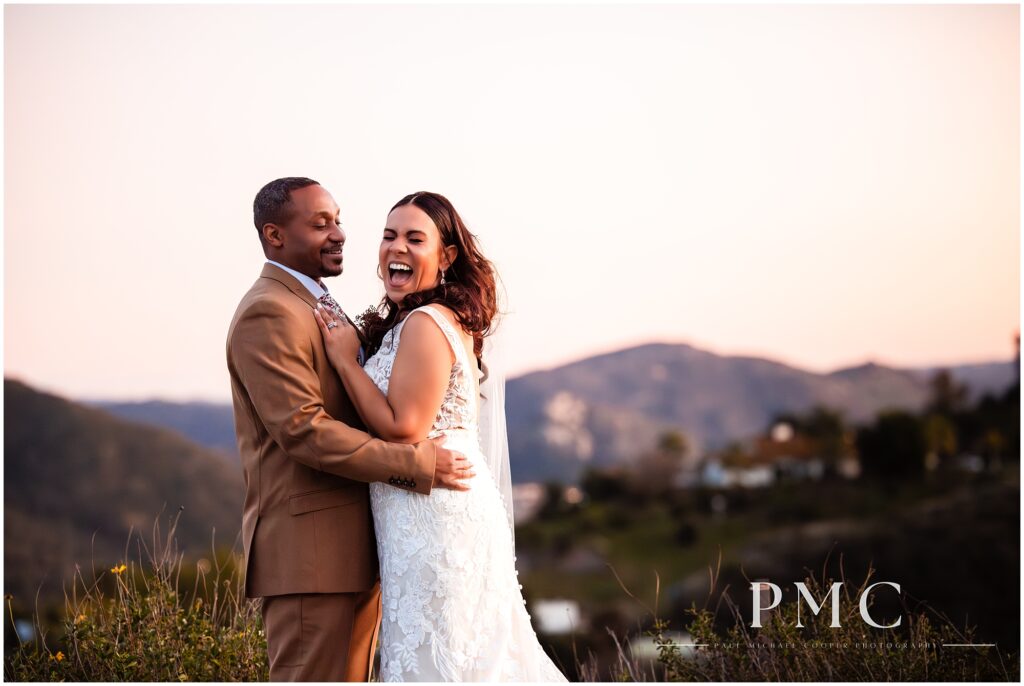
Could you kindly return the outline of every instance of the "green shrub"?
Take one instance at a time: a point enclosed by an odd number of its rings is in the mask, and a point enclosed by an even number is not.
[[[3,667],[6,681],[265,681],[269,676],[261,617],[256,605],[244,598],[239,556],[232,554],[213,555],[212,561],[202,560],[188,565],[174,547],[173,526],[165,544],[158,547],[159,535],[154,536],[153,554],[139,541],[140,561],[120,562],[87,580],[78,572],[65,593],[64,617],[56,632],[35,619],[35,640],[7,650]],[[9,623],[14,623],[10,596],[6,598]],[[195,576],[190,589],[185,590],[181,579]]]

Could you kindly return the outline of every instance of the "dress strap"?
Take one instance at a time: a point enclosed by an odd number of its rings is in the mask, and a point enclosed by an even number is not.
[[[452,349],[457,361],[461,362],[466,370],[472,369],[467,363],[465,347],[451,322],[440,312],[427,304],[413,310],[409,316],[414,312],[423,312],[429,315],[442,331],[445,337]]]

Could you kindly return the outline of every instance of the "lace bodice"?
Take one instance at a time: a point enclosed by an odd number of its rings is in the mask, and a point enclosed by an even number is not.
[[[438,325],[454,352],[455,360],[451,370],[448,387],[428,437],[432,438],[451,431],[462,430],[478,435],[477,402],[478,391],[473,371],[477,369],[468,359],[465,347],[451,322],[440,312],[428,305],[415,309],[385,335],[379,350],[365,363],[364,370],[384,394],[388,393],[390,378],[396,356],[403,327],[416,312],[423,312],[432,318]]]

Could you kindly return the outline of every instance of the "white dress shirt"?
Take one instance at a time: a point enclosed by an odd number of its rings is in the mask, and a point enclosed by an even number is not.
[[[282,269],[293,276],[306,287],[309,292],[318,300],[328,291],[320,284],[308,276],[273,260],[267,260],[267,263],[272,264]],[[363,365],[365,361],[365,351],[362,345],[360,345],[358,355],[359,364]]]
[[[318,300],[327,292],[325,288],[307,275],[290,268],[278,262],[271,260],[267,260],[267,263],[272,264],[282,269],[293,276],[306,287],[309,292]]]

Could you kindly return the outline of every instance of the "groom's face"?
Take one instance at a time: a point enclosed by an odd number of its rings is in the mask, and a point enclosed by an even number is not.
[[[340,210],[330,193],[318,185],[311,185],[291,192],[292,214],[290,220],[280,228],[281,243],[278,254],[278,261],[315,279],[342,274],[343,267],[342,249],[346,237],[340,225]]]

